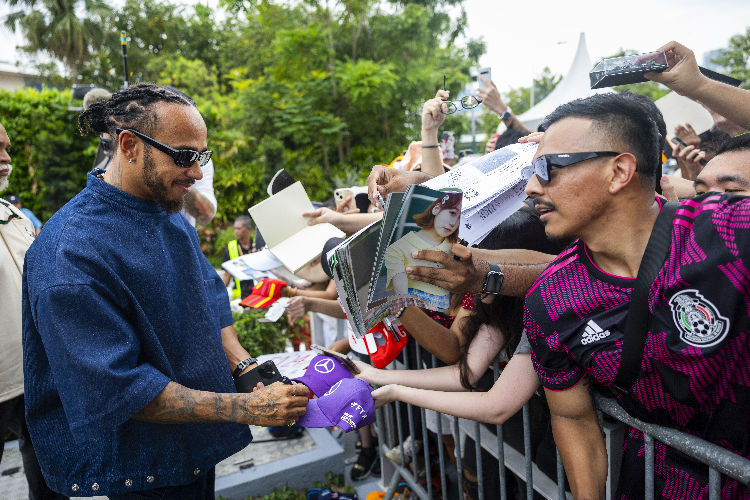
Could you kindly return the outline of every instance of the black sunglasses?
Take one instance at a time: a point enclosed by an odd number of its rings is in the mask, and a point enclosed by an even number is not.
[[[212,155],[212,151],[208,150],[201,152],[189,149],[179,150],[172,148],[142,133],[130,128],[122,129],[117,127],[116,131],[117,135],[126,130],[134,134],[147,143],[158,149],[171,157],[177,166],[185,168],[189,168],[197,162],[199,163],[200,167],[204,167],[209,161]]]
[[[543,155],[534,160],[532,164],[533,169],[533,173],[537,175],[540,183],[545,184],[549,182],[550,178],[550,171],[555,168],[561,168],[570,166],[594,158],[612,156],[616,156],[622,153],[610,151],[600,151],[598,152],[589,152],[567,153],[551,154]]]

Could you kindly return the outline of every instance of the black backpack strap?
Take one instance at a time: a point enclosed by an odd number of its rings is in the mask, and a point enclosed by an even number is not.
[[[672,238],[672,222],[679,204],[672,202],[665,202],[657,218],[642,259],[632,293],[625,324],[621,362],[614,380],[613,387],[621,393],[628,393],[640,369],[644,346],[649,327],[650,317],[648,305],[648,297],[649,291],[659,271],[667,258]]]

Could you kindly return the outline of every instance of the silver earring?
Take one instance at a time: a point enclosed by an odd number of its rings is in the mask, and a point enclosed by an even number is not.
[[[133,159],[132,158],[127,161],[130,161],[128,162],[132,164],[133,163]]]

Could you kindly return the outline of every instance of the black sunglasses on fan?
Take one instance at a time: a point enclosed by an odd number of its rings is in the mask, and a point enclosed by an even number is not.
[[[116,131],[117,135],[126,130],[134,134],[145,142],[151,145],[171,157],[177,166],[184,168],[189,168],[197,161],[201,167],[205,167],[212,155],[212,151],[208,150],[201,152],[189,149],[179,150],[170,147],[142,133],[130,128],[122,129],[117,127]]]
[[[610,151],[601,151],[597,152],[587,152],[567,153],[551,154],[543,155],[534,160],[532,164],[533,172],[539,179],[540,183],[545,184],[550,181],[550,171],[555,168],[564,168],[594,158],[610,156],[616,156],[622,153]]]

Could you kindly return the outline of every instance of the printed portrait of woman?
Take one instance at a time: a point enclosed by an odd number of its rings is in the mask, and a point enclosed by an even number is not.
[[[458,232],[460,221],[462,192],[448,192],[437,199],[422,213],[413,216],[414,221],[422,229],[410,232],[390,245],[385,254],[385,265],[387,272],[387,289],[392,290],[397,294],[408,294],[419,298],[432,305],[431,310],[446,311],[450,305],[450,294],[446,289],[424,282],[409,279],[405,271],[408,266],[435,266],[435,263],[414,259],[411,252],[423,250],[437,250],[450,253],[452,244],[458,241]]]

